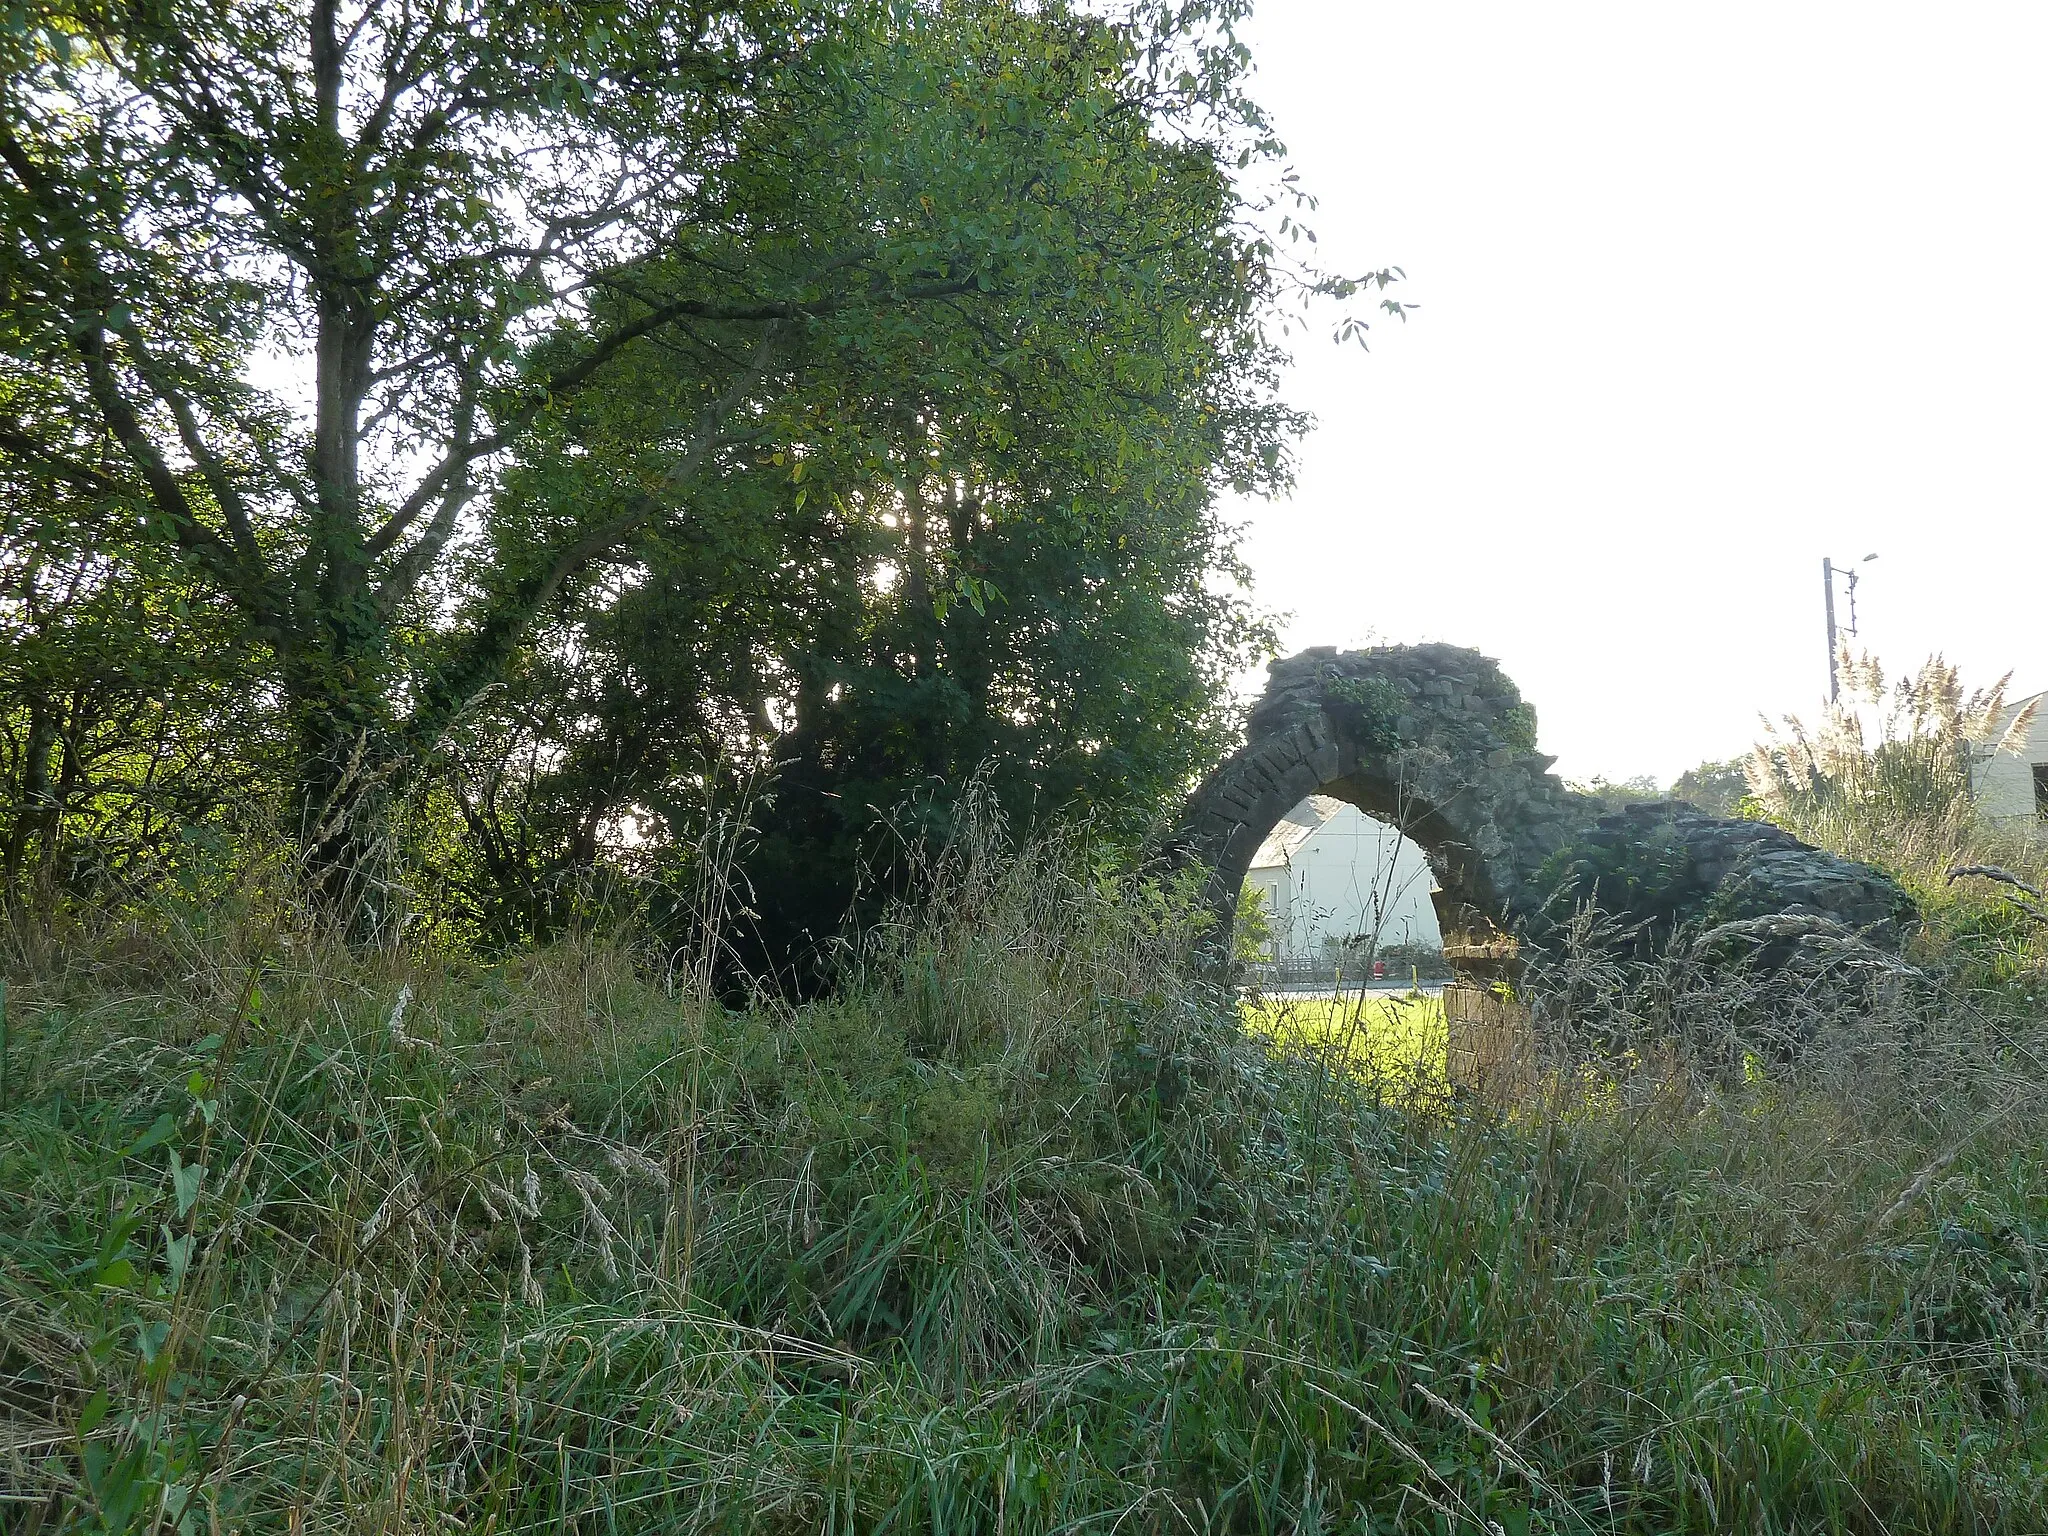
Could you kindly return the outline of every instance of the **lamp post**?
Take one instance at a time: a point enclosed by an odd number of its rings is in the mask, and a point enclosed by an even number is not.
[[[1829,556],[1823,558],[1825,606],[1830,682],[1829,701],[1831,705],[1839,703],[1839,660],[1841,635],[1855,636],[1858,632],[1856,619],[1855,594],[1860,575],[1856,565],[1837,567]],[[1848,624],[1838,630],[1835,605],[1835,584],[1837,575],[1845,576],[1847,584]],[[1877,553],[1870,553],[1857,565],[1866,564],[1878,558]]]

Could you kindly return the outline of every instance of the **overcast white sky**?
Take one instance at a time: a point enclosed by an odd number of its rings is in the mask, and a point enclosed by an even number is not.
[[[1324,261],[1343,270],[1404,266],[1413,318],[1375,324],[1369,354],[1302,337],[1288,395],[1318,417],[1291,501],[1245,507],[1258,600],[1288,614],[1285,647],[1444,639],[1496,655],[1539,711],[1541,742],[1571,777],[1671,776],[1703,758],[1733,756],[1755,739],[1757,712],[1816,711],[1827,681],[1819,560],[1879,553],[1859,592],[1863,639],[1895,671],[1941,648],[1977,683],[2010,668],[2017,691],[2048,687],[2043,558],[2048,551],[2048,4],[1369,4],[1354,0],[1265,0],[1251,31],[1258,90],[1321,209],[1314,220]]]

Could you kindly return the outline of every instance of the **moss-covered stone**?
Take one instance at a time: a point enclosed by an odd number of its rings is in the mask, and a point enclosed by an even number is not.
[[[1578,907],[1589,902],[1633,921],[1636,947],[1654,949],[1685,923],[1724,924],[1781,914],[1825,919],[1882,948],[1896,949],[1915,910],[1909,894],[1881,872],[1817,849],[1770,823],[1711,817],[1680,801],[1638,803],[1599,818],[1545,863],[1534,883],[1550,894],[1524,919],[1523,931],[1540,942]]]
[[[1229,935],[1249,860],[1280,817],[1307,795],[1322,792],[1349,801],[1410,835],[1428,855],[1440,889],[1436,901],[1447,936],[1500,928],[1542,942],[1576,906],[1589,900],[1621,918],[1645,947],[1696,920],[1737,922],[1781,913],[1823,920],[1884,948],[1896,948],[1914,908],[1904,891],[1877,871],[1827,854],[1766,823],[1713,818],[1682,802],[1656,802],[1604,816],[1598,802],[1565,788],[1536,749],[1535,712],[1493,660],[1470,650],[1439,644],[1348,651],[1319,647],[1271,664],[1267,689],[1249,715],[1246,745],[1217,768],[1190,799],[1171,845],[1175,855],[1205,863],[1220,936]]]

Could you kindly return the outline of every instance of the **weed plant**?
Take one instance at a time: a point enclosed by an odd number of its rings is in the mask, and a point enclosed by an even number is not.
[[[1986,689],[1966,690],[1956,669],[1937,656],[1889,687],[1874,659],[1845,657],[1842,662],[1850,703],[1830,709],[1817,730],[1792,717],[1753,752],[1746,765],[1754,809],[1818,846],[1887,869],[1912,892],[1928,919],[1909,948],[1910,957],[1943,975],[1952,993],[1959,990],[1994,1012],[2008,1005],[2037,1012],[2048,999],[2042,986],[2048,951],[2041,939],[2048,930],[2048,845],[2036,823],[1991,820],[1980,813],[1973,782],[1978,769],[1993,756],[2022,749],[2040,701],[2007,706],[2005,679]]]
[[[923,895],[860,947],[839,996],[799,1008],[718,1004],[701,961],[588,938],[496,963],[340,948],[259,867],[180,910],[170,903],[14,943],[0,1119],[0,1505],[15,1531],[335,1532],[898,1531],[2035,1532],[2048,1528],[2048,1175],[2039,1018],[2012,989],[1953,990],[1933,957],[1922,988],[1881,987],[1856,1006],[1912,1027],[1820,1030],[1854,1050],[1693,1070],[1687,1030],[1655,1068],[1586,1034],[1574,1064],[1507,1104],[1404,1091],[1335,1050],[1270,1048],[1195,965],[1199,905],[1187,891],[1096,863],[1076,839],[1009,850],[985,834],[929,868]],[[1575,1015],[1707,1009],[1707,998],[1606,997],[1585,974]]]
[[[1792,716],[1755,748],[1745,766],[1755,804],[1770,819],[1814,844],[1891,871],[1924,897],[1940,898],[1949,869],[1995,856],[2039,868],[2043,852],[2032,838],[1990,825],[1977,815],[1972,774],[1988,758],[2023,746],[2037,711],[2037,700],[2012,709],[2006,703],[2007,678],[1987,688],[1967,690],[1956,668],[1937,656],[1889,687],[1876,659],[1845,656],[1841,660],[1849,702],[1830,706],[1817,729]]]

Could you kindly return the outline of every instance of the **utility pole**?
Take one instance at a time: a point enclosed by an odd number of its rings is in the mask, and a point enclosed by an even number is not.
[[[1839,651],[1834,596],[1834,568],[1831,558],[1823,557],[1826,626],[1829,674],[1829,703],[1833,705],[1839,702]]]
[[[1833,705],[1839,702],[1839,671],[1840,639],[1841,635],[1854,636],[1858,634],[1855,596],[1860,574],[1855,566],[1836,567],[1831,558],[1824,556],[1823,567],[1830,684],[1829,703]],[[1847,582],[1848,625],[1838,630],[1835,606],[1835,582],[1838,575],[1845,577]],[[1876,552],[1865,556],[1859,564],[1866,564],[1878,558]]]

